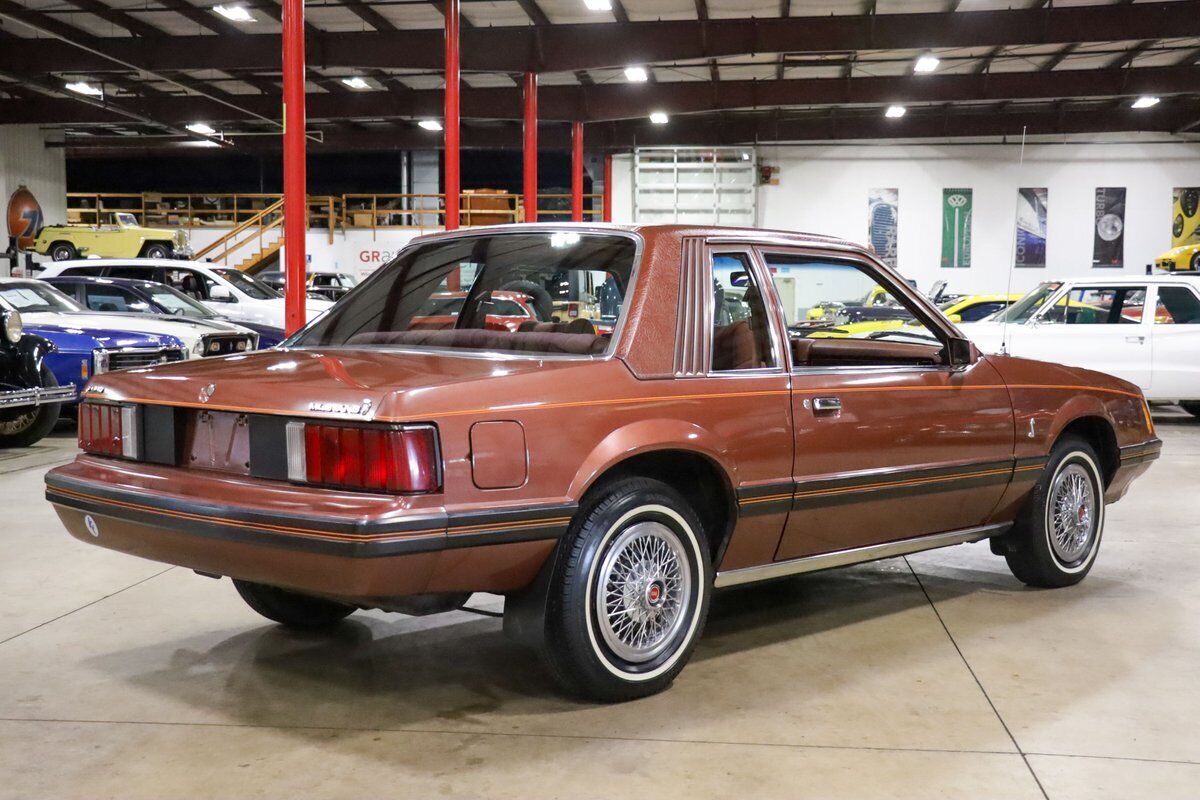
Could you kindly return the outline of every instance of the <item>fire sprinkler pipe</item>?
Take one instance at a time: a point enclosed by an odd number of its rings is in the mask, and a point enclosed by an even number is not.
[[[607,223],[612,222],[612,154],[606,154],[604,158],[603,175],[602,221]]]
[[[579,222],[583,221],[583,123],[575,120],[572,124],[572,161],[571,184],[571,221]]]
[[[524,74],[524,100],[523,157],[524,172],[523,187],[523,199],[524,221],[529,222],[537,222],[538,171],[537,120],[537,74],[531,71]]]
[[[306,273],[306,253],[305,242],[307,222],[306,167],[305,53],[303,0],[283,0],[282,11],[283,140],[284,194],[285,316],[285,330],[289,335],[305,325]]]
[[[458,229],[460,220],[460,55],[459,46],[460,16],[460,0],[447,0],[444,4],[445,32],[445,73],[444,156],[445,230]]]

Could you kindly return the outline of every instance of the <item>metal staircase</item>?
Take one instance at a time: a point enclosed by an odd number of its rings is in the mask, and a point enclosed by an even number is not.
[[[217,240],[195,253],[194,258],[198,260],[207,260],[233,265],[239,270],[253,274],[260,271],[278,259],[278,254],[283,244],[282,228],[283,222],[283,199],[273,203],[239,224]]]

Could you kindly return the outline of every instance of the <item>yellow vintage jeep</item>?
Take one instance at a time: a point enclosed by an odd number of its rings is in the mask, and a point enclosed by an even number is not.
[[[187,258],[192,254],[186,231],[144,227],[139,225],[134,214],[127,212],[112,212],[111,224],[94,226],[72,225],[47,226],[41,229],[32,247],[36,253],[49,256],[54,261],[63,261],[88,256],[111,257]]]

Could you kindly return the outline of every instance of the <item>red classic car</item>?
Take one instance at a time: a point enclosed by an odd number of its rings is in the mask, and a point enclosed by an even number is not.
[[[523,293],[507,291],[491,291],[485,301],[487,305],[484,311],[485,329],[517,332],[523,323],[535,323],[539,320],[531,304],[531,298]],[[468,300],[468,292],[439,292],[432,295],[421,310],[410,321],[408,328],[438,329],[455,328],[458,317]]]
[[[419,238],[281,349],[103,375],[90,383],[79,415],[81,456],[47,474],[45,491],[70,533],[83,541],[230,579],[253,609],[287,626],[331,626],[360,607],[425,613],[457,607],[476,590],[506,595],[504,630],[541,648],[553,673],[578,694],[611,702],[664,689],[682,669],[701,634],[713,589],[985,539],[1022,582],[1043,588],[1075,584],[1091,570],[1100,544],[1106,503],[1118,500],[1160,450],[1142,393],[1130,383],[1091,371],[981,353],[924,298],[862,247],[830,238],[783,232],[676,226],[642,227],[523,225],[454,232]],[[622,302],[611,334],[598,333],[587,321],[524,323],[517,331],[487,329],[488,301],[501,286],[565,274],[568,280],[611,281]],[[789,325],[816,303],[823,284],[864,295],[880,286],[912,314],[905,328],[856,334],[807,326],[789,336]],[[412,325],[433,294],[460,283],[467,295],[452,328],[431,330]],[[782,307],[771,275],[787,275],[804,293],[804,309]],[[743,313],[718,313],[735,289]]]

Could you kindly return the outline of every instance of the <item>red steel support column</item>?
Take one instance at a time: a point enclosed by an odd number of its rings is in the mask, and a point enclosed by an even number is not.
[[[607,223],[612,221],[612,155],[607,153],[604,157],[603,180],[602,221]]]
[[[525,222],[537,222],[538,171],[537,120],[537,73],[527,71],[524,76],[524,114],[523,161],[524,165],[523,198],[524,218]]]
[[[306,271],[306,253],[305,242],[307,223],[306,171],[305,41],[303,0],[283,0],[282,15],[283,130],[285,291],[285,328],[288,335],[305,325]]]
[[[459,226],[460,194],[460,61],[459,56],[460,0],[447,0],[444,4],[445,30],[445,62],[444,169],[445,214],[444,225],[446,230],[456,230]]]
[[[583,123],[575,120],[572,124],[572,161],[571,184],[571,220],[578,222],[583,220]]]

